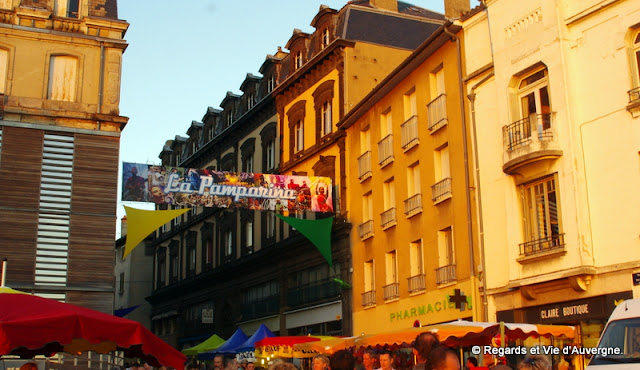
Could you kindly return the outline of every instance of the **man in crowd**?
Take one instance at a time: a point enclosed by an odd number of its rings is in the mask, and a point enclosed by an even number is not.
[[[340,350],[334,353],[330,358],[330,364],[329,366],[330,370],[355,370],[355,359],[353,355],[350,350],[344,349],[345,350]]]
[[[394,359],[392,354],[390,351],[386,350],[382,350],[379,354],[378,359],[380,364],[380,368],[376,370],[396,370],[394,369],[393,368],[393,363]]]
[[[416,358],[416,364],[413,368],[413,370],[425,370],[426,361],[427,361],[429,354],[432,350],[434,348],[440,345],[439,340],[436,335],[430,332],[423,332],[417,336],[414,342],[413,347],[413,352]]]

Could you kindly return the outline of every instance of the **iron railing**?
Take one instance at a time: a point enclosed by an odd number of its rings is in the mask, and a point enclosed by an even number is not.
[[[640,87],[639,87],[628,91],[629,101],[629,103],[635,103],[640,101]]]
[[[394,135],[390,134],[378,142],[378,146],[379,162],[380,166],[384,166],[392,161],[393,161],[393,136]]]
[[[368,220],[358,226],[359,235],[361,239],[362,240],[363,240],[373,235],[373,220]]]
[[[244,320],[253,319],[270,315],[275,314],[279,312],[279,305],[280,295],[274,295],[264,299],[250,302],[246,302],[242,307],[242,319]]]
[[[556,234],[549,237],[542,238],[529,241],[519,244],[521,256],[529,256],[541,253],[552,250],[563,249],[565,245],[564,240],[564,234]]]
[[[433,185],[432,186],[432,198],[433,202],[438,202],[451,195],[452,192],[451,187],[451,178],[445,178]]]
[[[287,302],[289,306],[295,306],[329,298],[338,296],[340,293],[339,285],[332,279],[325,279],[313,283],[289,289],[287,293]]]
[[[411,215],[416,213],[422,210],[421,194],[419,193],[410,197],[404,201],[405,207],[405,214],[407,215]]]
[[[426,290],[426,282],[425,275],[423,274],[418,274],[420,275],[413,276],[408,278],[408,291],[411,293],[422,291]]]
[[[395,207],[387,210],[381,213],[381,227],[384,228],[391,226],[396,224],[396,211]]]
[[[418,119],[417,115],[413,115],[404,122],[401,126],[401,144],[403,149],[406,150],[418,143]]]
[[[372,290],[362,293],[362,306],[371,306],[376,304],[376,290]]]
[[[441,94],[429,103],[427,104],[429,123],[428,129],[429,127],[430,132],[434,132],[448,123],[446,111],[446,94]]]
[[[387,300],[394,299],[399,297],[399,284],[396,282],[383,286],[384,292],[384,299]]]
[[[531,140],[532,133],[536,133],[539,140],[551,139],[553,136],[551,130],[551,113],[545,114],[533,114],[528,117],[522,119],[514,122],[504,127],[504,133],[507,144],[507,150],[512,151],[521,146],[528,144]]]
[[[367,151],[361,155],[358,159],[358,177],[360,181],[361,181],[372,176],[371,163],[371,151]]]
[[[436,284],[445,284],[456,281],[456,266],[457,265],[453,264],[442,266],[436,269]]]

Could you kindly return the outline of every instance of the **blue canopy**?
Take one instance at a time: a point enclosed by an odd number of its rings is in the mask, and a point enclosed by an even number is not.
[[[252,336],[248,338],[245,342],[241,344],[237,347],[235,349],[236,352],[241,352],[254,351],[255,347],[255,342],[263,339],[267,337],[274,337],[275,335],[262,323],[260,326]]]
[[[238,328],[234,334],[223,344],[219,347],[211,351],[209,351],[198,354],[198,359],[203,360],[212,360],[216,354],[236,354],[235,348],[244,343],[248,338],[246,334],[239,328]]]

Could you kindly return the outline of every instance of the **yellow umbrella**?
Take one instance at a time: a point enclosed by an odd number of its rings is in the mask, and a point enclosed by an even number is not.
[[[347,337],[341,338],[331,337],[327,339],[323,339],[319,341],[313,342],[300,343],[293,346],[294,351],[306,352],[310,351],[327,354],[332,354],[339,350],[349,348],[355,346],[356,339],[359,339],[358,335],[353,337]]]

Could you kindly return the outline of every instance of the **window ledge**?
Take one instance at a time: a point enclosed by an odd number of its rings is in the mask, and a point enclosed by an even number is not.
[[[448,287],[455,286],[457,284],[457,280],[455,280],[450,282],[439,284],[437,284],[438,289],[446,288]]]
[[[386,230],[397,225],[397,221],[396,220],[392,220],[394,221],[391,221],[385,225],[382,226],[382,229],[385,230]]]
[[[369,233],[368,233],[362,236],[360,236],[360,240],[362,241],[366,240],[374,236],[373,232]]]
[[[372,177],[372,173],[373,172],[369,171],[363,175],[359,178],[359,182],[361,183],[368,179]]]
[[[419,139],[416,138],[411,141],[404,147],[403,148],[403,153],[405,153],[412,149],[413,148],[419,145]]]
[[[435,206],[436,205],[439,204],[453,197],[451,193],[448,194],[442,196],[438,199],[433,201]]]
[[[375,303],[367,305],[363,305],[363,309],[367,310],[368,309],[374,308],[378,305]]]
[[[422,207],[420,207],[418,208],[407,213],[406,212],[406,217],[407,219],[411,218],[416,215],[422,213]]]
[[[633,118],[636,118],[640,116],[640,98],[629,103],[626,108],[631,114]]]
[[[384,302],[386,304],[395,302],[400,300],[399,295],[398,297],[388,298],[390,299],[385,299]]]
[[[563,248],[558,248],[547,251],[540,252],[533,255],[525,256],[521,256],[516,259],[517,262],[521,264],[526,264],[543,260],[559,257],[564,255],[568,252]]]
[[[386,159],[381,162],[380,163],[380,167],[381,169],[394,162],[394,158],[395,157],[391,156],[390,157]]]
[[[426,292],[426,288],[424,289],[417,290],[410,292],[409,293],[409,297],[417,296],[418,295],[425,294]]]

